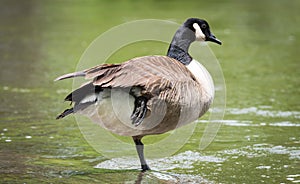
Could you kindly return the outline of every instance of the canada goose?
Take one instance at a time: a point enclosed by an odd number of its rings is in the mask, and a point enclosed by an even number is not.
[[[170,44],[168,51],[167,56],[147,56],[135,58],[119,64],[102,64],[89,69],[64,75],[57,78],[56,81],[75,77],[84,77],[89,81],[65,97],[65,101],[70,101],[74,103],[73,107],[62,112],[56,119],[62,118],[72,113],[81,113],[88,116],[104,128],[116,134],[132,137],[140,160],[142,172],[150,169],[145,160],[144,155],[144,147],[141,139],[146,135],[161,134],[189,123],[201,117],[208,109],[214,97],[214,86],[210,75],[206,69],[189,55],[188,50],[191,43],[195,41],[210,41],[221,45],[221,42],[211,33],[209,25],[205,20],[194,18],[188,18],[176,32]],[[117,103],[112,104],[117,108],[107,108],[112,102],[113,95],[117,95]],[[123,103],[129,103],[130,108],[124,108]],[[125,111],[118,115],[114,110],[120,111],[120,109]]]

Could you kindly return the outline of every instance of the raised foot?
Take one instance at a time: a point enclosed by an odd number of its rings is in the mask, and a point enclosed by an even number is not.
[[[146,97],[140,96],[135,98],[134,110],[130,118],[131,118],[132,122],[133,125],[137,126],[141,124],[145,117],[147,110],[147,103],[148,99]]]
[[[142,171],[143,172],[148,171],[146,170],[151,170],[149,166],[146,164],[145,165],[141,165]]]

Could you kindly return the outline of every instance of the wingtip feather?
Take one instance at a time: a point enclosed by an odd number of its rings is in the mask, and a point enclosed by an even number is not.
[[[64,80],[65,79],[77,77],[84,77],[86,74],[84,72],[80,71],[81,72],[77,72],[66,74],[56,78],[54,81]]]

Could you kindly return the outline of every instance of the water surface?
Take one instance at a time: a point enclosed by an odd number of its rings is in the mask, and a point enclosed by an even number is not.
[[[300,122],[300,87],[300,68],[298,56],[300,31],[298,11],[300,4],[297,0],[287,2],[276,0],[256,1],[226,1],[222,2],[176,1],[119,2],[105,1],[39,1],[31,0],[25,1],[4,0],[0,1],[0,92],[1,96],[0,115],[0,173],[1,183],[134,183],[142,182],[157,183],[279,183],[300,183]],[[71,116],[61,121],[56,121],[54,117],[68,105],[61,102],[72,86],[72,80],[54,84],[53,79],[61,74],[74,71],[81,55],[89,44],[99,35],[112,27],[129,21],[150,18],[169,20],[181,23],[188,17],[201,17],[209,20],[215,35],[225,43],[221,46],[211,44],[211,48],[220,62],[224,73],[227,89],[227,107],[222,126],[212,144],[204,150],[198,150],[199,141],[208,122],[206,117],[198,121],[195,132],[185,146],[174,155],[167,158],[149,159],[154,171],[142,174],[137,169],[139,164],[134,160],[119,158],[108,160],[90,146],[80,132],[75,119]],[[112,57],[120,62],[135,56],[158,54],[166,54],[166,44],[148,43],[131,44]]]

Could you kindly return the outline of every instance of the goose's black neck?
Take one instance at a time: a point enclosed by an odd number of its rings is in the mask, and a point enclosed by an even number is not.
[[[195,35],[193,31],[183,25],[183,26],[180,27],[175,34],[169,47],[167,55],[168,56],[175,59],[179,61],[185,65],[187,65],[192,61],[192,57],[189,55],[188,50],[190,46],[191,43],[195,41]]]

